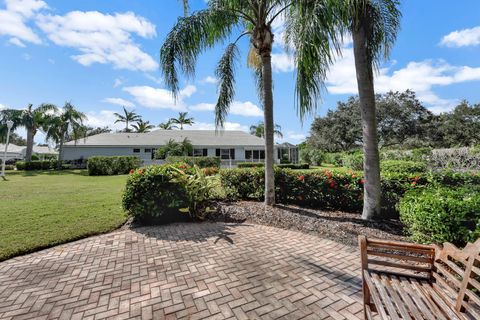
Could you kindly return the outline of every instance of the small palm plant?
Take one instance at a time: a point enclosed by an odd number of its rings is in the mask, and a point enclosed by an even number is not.
[[[115,113],[114,114],[117,118],[117,120],[113,123],[125,123],[125,132],[129,132],[130,131],[129,127],[129,123],[133,123],[132,122],[141,120],[141,119],[140,115],[139,115],[133,111],[128,111],[125,106],[124,108],[123,106],[123,114]]]
[[[177,124],[180,126],[180,130],[183,130],[183,126],[186,125],[192,126],[194,123],[194,118],[192,117],[187,117],[188,112],[179,112],[179,114],[178,118],[172,118],[169,120],[170,124]]]

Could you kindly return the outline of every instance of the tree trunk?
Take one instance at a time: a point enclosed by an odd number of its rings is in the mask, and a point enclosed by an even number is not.
[[[264,125],[265,147],[265,205],[275,205],[275,193],[274,170],[274,131],[273,108],[272,76],[271,57],[270,52],[263,52],[262,55],[263,97],[264,111]]]
[[[57,170],[61,170],[62,169],[63,157],[63,147],[65,139],[66,132],[62,132],[62,133],[59,146],[59,154],[57,164]]]
[[[27,161],[31,161],[32,157],[34,140],[34,129],[32,128],[27,128],[27,143],[25,160]]]
[[[372,64],[368,57],[367,53],[365,25],[361,23],[358,28],[354,28],[353,39],[354,54],[361,113],[363,138],[364,160],[364,203],[362,217],[364,219],[373,219],[381,217],[381,197],[380,168],[377,131],[374,84]]]

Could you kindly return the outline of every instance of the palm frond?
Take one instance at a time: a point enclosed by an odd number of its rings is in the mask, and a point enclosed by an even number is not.
[[[235,95],[235,64],[237,61],[237,57],[239,53],[238,48],[235,43],[233,43],[228,45],[224,53],[217,66],[215,73],[216,77],[219,81],[218,84],[219,96],[215,108],[215,123],[217,128],[223,126],[231,104]]]
[[[216,42],[224,40],[229,36],[232,28],[239,20],[238,16],[232,11],[211,8],[199,11],[187,17],[179,18],[178,22],[169,33],[160,51],[160,64],[166,86],[172,91],[174,97],[177,97],[179,90],[179,84],[177,66],[189,77],[193,77],[195,72],[195,63],[198,56],[202,51],[213,46]]]

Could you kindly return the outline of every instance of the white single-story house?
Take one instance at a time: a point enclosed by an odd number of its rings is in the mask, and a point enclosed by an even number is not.
[[[216,156],[221,158],[223,166],[234,165],[239,162],[263,162],[265,158],[264,139],[255,136],[242,131],[188,130],[157,130],[146,133],[104,133],[69,142],[64,145],[63,160],[74,160],[87,159],[92,156],[138,156],[146,164],[163,162],[154,160],[155,150],[165,145],[170,139],[181,143],[185,138],[190,141],[194,148],[193,156]],[[279,163],[278,152],[275,152],[275,160]]]
[[[26,156],[26,146],[20,146],[10,143],[9,143],[7,148],[6,161],[13,160],[24,160]],[[58,156],[58,152],[46,146],[38,146],[34,145],[33,148],[32,153],[38,156],[42,160],[48,156]],[[4,159],[3,158],[4,153],[5,149],[5,144],[0,144],[0,158]]]

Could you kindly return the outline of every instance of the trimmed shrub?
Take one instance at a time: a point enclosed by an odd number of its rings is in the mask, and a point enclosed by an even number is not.
[[[439,187],[434,187],[408,191],[401,201],[399,205],[401,221],[405,224],[407,232],[414,241],[424,243],[436,243],[451,242],[458,245],[463,245],[469,241],[475,241],[480,235],[480,187],[475,187],[469,188],[451,189]]]
[[[359,152],[355,152],[355,153],[348,154],[344,154],[342,157],[342,164],[343,166],[353,170],[363,170],[363,154]]]
[[[310,165],[306,163],[297,164],[293,164],[289,163],[291,164],[281,164],[275,165],[279,168],[287,169],[300,170],[305,170],[310,168]]]
[[[323,151],[318,149],[304,148],[300,150],[300,154],[299,155],[302,162],[313,165],[320,166],[325,159],[325,155]]]
[[[17,169],[20,170],[30,171],[35,170],[47,170],[53,168],[52,162],[48,160],[44,161],[28,161],[30,162],[22,161],[17,161],[16,164]]]
[[[175,163],[184,163],[190,166],[197,166],[201,168],[209,168],[214,167],[219,168],[221,162],[219,157],[204,157],[182,156],[168,156],[166,159],[166,163],[174,164]]]
[[[404,173],[409,174],[420,173],[424,173],[427,169],[425,163],[412,161],[396,160],[386,160],[381,162],[381,171],[385,172]]]
[[[343,159],[343,154],[341,153],[325,153],[325,157],[324,162],[328,164],[332,164],[339,167],[343,166],[343,162],[342,157]]]
[[[109,175],[113,175],[128,174],[131,170],[140,167],[141,161],[138,157],[132,156],[95,156],[89,158],[87,164],[88,174],[92,176]]]
[[[241,162],[237,164],[238,169],[239,168],[262,168],[264,167],[264,163],[262,162]]]
[[[290,203],[321,208],[337,209],[351,211],[355,211],[361,209],[362,197],[363,180],[359,178],[353,173],[341,173],[326,171],[307,171],[284,169],[276,167],[275,170],[276,192],[276,198],[279,203]],[[248,199],[259,200],[264,197],[264,168],[241,168],[239,169],[226,169],[220,171],[221,181],[229,198],[236,199]]]
[[[15,165],[10,165],[6,164],[5,166],[5,170],[15,170]]]
[[[184,164],[178,164],[174,165],[154,165],[141,168],[136,170],[132,170],[128,178],[122,200],[123,208],[138,221],[145,223],[167,223],[177,221],[183,221],[189,218],[187,212],[192,216],[202,217],[208,210],[207,205],[209,200],[214,197],[215,182],[212,180],[217,178],[212,176],[208,177],[205,172],[197,167],[189,167]]]

